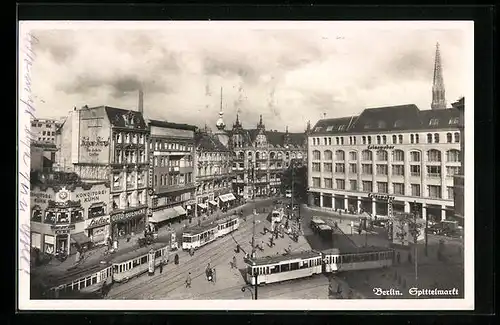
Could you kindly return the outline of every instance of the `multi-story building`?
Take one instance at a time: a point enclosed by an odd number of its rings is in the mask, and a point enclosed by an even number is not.
[[[196,194],[198,207],[203,211],[213,211],[220,207],[225,207],[229,202],[235,199],[232,189],[232,180],[233,176],[232,167],[232,161],[233,155],[230,149],[222,144],[218,137],[207,127],[200,130],[195,134],[197,166],[196,181],[197,185]],[[216,124],[220,128],[221,124]]]
[[[460,170],[459,174],[455,175],[454,180],[454,201],[455,215],[459,220],[464,218],[464,170],[465,153],[464,120],[464,97],[463,97],[453,104],[452,102],[452,108],[459,110],[459,122],[458,126],[460,133],[460,138],[463,139],[460,143],[461,161]]]
[[[184,124],[180,124],[154,120],[149,120],[148,125],[150,134],[149,149],[149,188],[151,213],[149,221],[160,226],[175,219],[180,222],[183,216],[194,212],[195,200],[195,151],[194,134],[196,126]]]
[[[51,173],[33,172],[31,176],[31,203],[30,207],[31,213],[31,246],[37,248],[46,253],[53,254],[60,250],[69,253],[74,253],[76,245],[83,246],[90,243],[97,244],[103,244],[110,234],[109,200],[110,190],[108,181],[89,183],[82,182],[76,174],[59,172]]]
[[[358,116],[319,120],[308,137],[308,154],[310,158],[308,164],[309,204],[327,208],[349,210],[357,212],[362,210],[380,216],[386,216],[392,214],[390,210],[402,212],[418,211],[419,216],[424,218],[445,219],[453,214],[453,176],[460,172],[461,158],[461,138],[458,126],[460,119],[459,112],[454,109],[419,110],[415,105],[396,106],[366,109]]]
[[[31,137],[33,142],[48,143],[55,143],[56,132],[61,123],[55,119],[31,119]]]
[[[288,168],[291,160],[296,159],[303,160],[307,159],[306,142],[306,138],[304,133],[289,133],[287,127],[285,132],[279,132],[275,130],[267,131],[261,117],[256,129],[244,129],[237,116],[236,120],[230,133],[229,147],[233,152],[233,170],[235,174],[235,178],[233,182],[233,190],[237,195],[246,199],[250,199],[261,196],[266,196],[279,195],[281,191],[281,175],[284,169]]]
[[[107,181],[110,186],[110,194],[108,208],[111,220],[111,236],[115,239],[140,231],[145,227],[147,211],[147,205],[148,169],[149,165],[147,148],[148,138],[148,129],[141,112],[105,106],[91,108],[85,107],[71,111],[64,124],[59,128],[56,138],[56,144],[59,150],[56,155],[56,165],[62,170],[75,172],[85,182],[96,182]]]

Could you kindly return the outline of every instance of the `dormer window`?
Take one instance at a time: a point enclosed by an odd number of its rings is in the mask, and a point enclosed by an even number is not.
[[[439,119],[431,119],[429,122],[429,126],[437,126],[439,123]]]
[[[455,125],[459,123],[459,118],[457,117],[453,117],[455,118],[451,118],[449,121],[450,126],[451,125]]]
[[[370,129],[372,127],[371,124],[367,123],[369,124],[365,124],[364,127],[364,129]]]
[[[315,130],[315,132],[317,132],[321,131],[322,127],[316,127]]]
[[[346,125],[340,125],[338,129],[340,131],[344,131],[346,129]]]
[[[386,126],[386,125],[385,121],[379,121],[378,124],[378,128],[385,128]]]
[[[397,120],[396,122],[395,120],[394,127],[402,127],[402,121],[401,120]]]
[[[326,129],[327,133],[328,132],[332,131],[333,127],[334,126],[328,126]]]
[[[135,124],[135,117],[134,115],[131,111],[129,112],[123,116],[123,117],[125,121],[125,125],[129,127],[133,127]]]

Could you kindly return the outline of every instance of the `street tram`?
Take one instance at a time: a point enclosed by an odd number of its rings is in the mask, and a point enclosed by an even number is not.
[[[263,257],[252,259],[246,259],[247,267],[246,278],[247,282],[253,285],[258,284],[266,284],[307,277],[322,273],[322,255],[320,252],[310,251],[304,251],[306,252],[293,253],[289,255],[282,255]]]
[[[349,251],[341,251],[336,248],[330,249],[323,251],[308,251],[283,255],[263,257],[252,259],[251,258],[245,259],[247,266],[246,277],[246,281],[252,285],[279,282],[308,277],[317,274],[328,274],[346,271],[351,271],[384,268],[393,266],[394,250],[388,248],[366,247],[360,247]]]
[[[393,266],[394,250],[388,248],[366,247],[360,247],[345,251],[347,250],[340,251],[337,247],[323,252],[324,255],[325,273],[333,273],[345,271],[349,271],[373,269],[388,267]]]
[[[314,217],[313,218],[310,223],[310,227],[313,232],[319,232],[320,226],[322,225],[326,225],[325,221],[324,221],[321,219]]]
[[[237,230],[239,227],[239,219],[237,216],[233,215],[229,216],[222,219],[217,222],[218,226],[218,237],[221,237],[226,235],[232,232]]]
[[[271,223],[278,223],[282,222],[282,220],[284,216],[284,210],[283,208],[279,208],[272,211],[271,216]]]
[[[117,257],[112,261],[113,265],[113,281],[118,283],[127,281],[132,278],[148,272],[154,273],[154,270],[162,263],[168,263],[170,245],[162,243],[155,243],[155,244],[137,249]]]
[[[330,240],[332,239],[333,229],[329,226],[325,224],[320,224],[319,226],[318,224],[318,228],[317,232],[318,232],[321,239],[326,240]]]
[[[219,224],[212,224],[210,225],[200,226],[196,226],[192,228],[185,231],[182,235],[182,250],[188,250],[192,248],[197,249],[217,239],[218,235],[219,228]]]
[[[50,287],[47,298],[61,298],[59,299],[74,297],[78,293],[82,295],[95,293],[100,290],[104,283],[112,283],[112,265],[107,262],[100,264],[96,264],[85,268],[77,267],[70,269],[62,276],[55,276],[47,275],[46,280],[50,285]]]

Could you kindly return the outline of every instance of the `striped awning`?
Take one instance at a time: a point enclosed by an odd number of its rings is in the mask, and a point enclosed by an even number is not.
[[[233,193],[227,193],[229,194],[220,195],[219,198],[222,202],[226,202],[229,201],[234,200],[236,199]]]
[[[178,216],[186,215],[187,213],[185,209],[181,206],[176,206],[172,208],[178,213]]]
[[[157,211],[154,211],[152,216],[149,218],[149,222],[155,223],[159,223],[179,216],[178,212],[173,208],[169,208],[161,210]]]

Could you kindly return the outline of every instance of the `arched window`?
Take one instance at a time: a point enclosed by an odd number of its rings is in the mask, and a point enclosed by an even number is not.
[[[239,152],[239,159],[243,160],[244,158],[244,153],[243,152]]]
[[[447,133],[447,143],[452,143],[452,134],[451,133]]]
[[[362,160],[367,161],[371,161],[372,159],[372,152],[369,150],[366,150],[362,151]]]
[[[345,154],[343,150],[337,150],[336,153],[336,160],[345,160]]]
[[[414,136],[412,133],[410,136],[410,143],[413,144],[414,142]]]
[[[349,160],[352,161],[356,161],[357,159],[357,153],[356,151],[353,151],[349,152]]]
[[[313,159],[315,160],[319,160],[321,159],[321,155],[320,151],[316,150],[314,150],[313,153]]]
[[[339,144],[344,145],[344,137],[341,137],[340,140],[341,143]]]
[[[383,144],[387,144],[387,138],[384,134],[382,137],[382,142]]]
[[[410,151],[410,162],[420,162],[421,160],[420,156],[420,152],[416,151],[412,151],[411,153]]]
[[[428,133],[430,134],[427,134],[427,143],[432,143],[432,134]]]
[[[332,139],[330,136],[328,139],[328,145],[332,145]]]
[[[275,159],[276,153],[275,152],[271,152],[270,155],[270,159]]]
[[[260,159],[260,152],[256,152],[255,157],[256,159]]]
[[[447,158],[447,162],[460,162],[460,151],[455,149],[451,149],[446,152]]]
[[[378,150],[377,153],[377,160],[380,161],[387,161],[388,159],[388,155],[387,151],[383,150]]]
[[[381,137],[380,136],[376,136],[376,138],[377,144],[381,144]]]
[[[371,144],[372,143],[371,139],[372,141],[371,136],[367,136],[368,144]]]
[[[439,135],[440,134],[436,133],[434,135],[434,141],[435,143],[439,143],[440,139],[439,140]]]
[[[432,149],[427,152],[428,158],[427,160],[431,162],[441,162],[441,152],[438,150]]]
[[[366,140],[366,136],[362,136],[362,144],[366,144],[367,143]]]
[[[460,141],[460,133],[456,132],[455,134],[454,132],[455,143],[459,143]]]
[[[327,150],[324,153],[324,159],[327,160],[332,160],[333,155],[332,152],[333,151]]]
[[[415,143],[418,144],[419,142],[419,134],[415,134]]]
[[[354,135],[353,140],[353,144],[356,145],[356,138]]]
[[[398,162],[403,162],[404,160],[404,151],[402,150],[394,150],[393,153],[393,161]]]
[[[399,144],[403,144],[403,136],[402,135],[398,135],[399,143]]]
[[[398,136],[394,135],[392,137],[392,142],[393,144],[397,144],[397,137]]]

